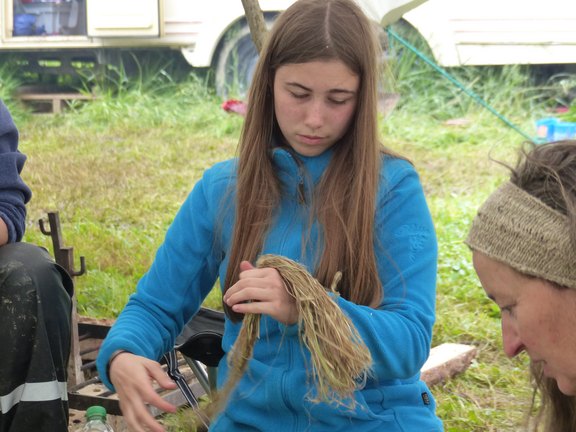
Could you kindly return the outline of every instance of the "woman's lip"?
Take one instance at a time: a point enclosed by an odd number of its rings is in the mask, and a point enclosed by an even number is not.
[[[323,138],[324,137],[317,136],[299,135],[300,138],[305,141],[313,143],[321,141]]]

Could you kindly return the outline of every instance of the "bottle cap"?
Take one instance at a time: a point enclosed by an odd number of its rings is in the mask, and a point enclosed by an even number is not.
[[[100,406],[92,406],[87,409],[86,413],[86,417],[89,418],[95,416],[106,417],[106,410],[104,407]]]

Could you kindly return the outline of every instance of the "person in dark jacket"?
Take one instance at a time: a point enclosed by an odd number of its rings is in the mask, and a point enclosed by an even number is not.
[[[70,325],[72,306],[73,283],[66,271],[55,263],[45,249],[21,241],[25,231],[26,203],[31,199],[31,192],[20,176],[27,156],[18,151],[18,132],[7,108],[0,99],[0,348],[0,432],[27,432],[32,431],[63,432],[68,430],[67,369],[70,347]]]

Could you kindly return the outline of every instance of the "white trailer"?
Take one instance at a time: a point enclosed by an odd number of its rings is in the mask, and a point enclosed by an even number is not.
[[[412,25],[426,41],[433,53],[437,63],[445,67],[475,65],[540,64],[576,64],[576,0],[428,0],[427,2],[404,15],[403,19]]]

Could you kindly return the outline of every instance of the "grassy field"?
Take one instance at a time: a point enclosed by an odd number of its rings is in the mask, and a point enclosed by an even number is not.
[[[225,113],[203,79],[192,75],[184,82],[174,83],[158,72],[144,79],[115,86],[112,90],[98,89],[99,99],[89,103],[75,104],[62,115],[33,115],[10,97],[17,80],[9,70],[0,71],[0,95],[14,112],[21,134],[21,149],[29,158],[22,176],[34,192],[29,211],[26,240],[51,248],[51,240],[40,232],[37,221],[51,211],[59,211],[66,245],[74,247],[77,263],[79,255],[86,257],[87,273],[76,280],[79,313],[95,317],[116,317],[152,259],[173,216],[202,172],[215,162],[233,156],[243,118]],[[506,176],[506,171],[490,159],[515,163],[516,151],[525,138],[445,79],[414,60],[398,69],[392,90],[401,94],[400,104],[380,124],[384,143],[412,160],[421,175],[438,234],[440,252],[437,303],[437,317],[433,345],[449,342],[472,344],[478,348],[478,356],[466,372],[432,389],[447,431],[520,431],[531,399],[524,356],[510,361],[501,351],[498,309],[487,300],[474,274],[468,249],[463,243],[476,208]],[[535,87],[528,73],[520,67],[456,70],[457,77],[526,134],[535,135],[534,120],[550,114],[545,112],[563,96],[560,87]],[[206,302],[210,307],[219,307],[219,296],[215,291]],[[173,430],[183,429],[181,418],[167,419]]]

